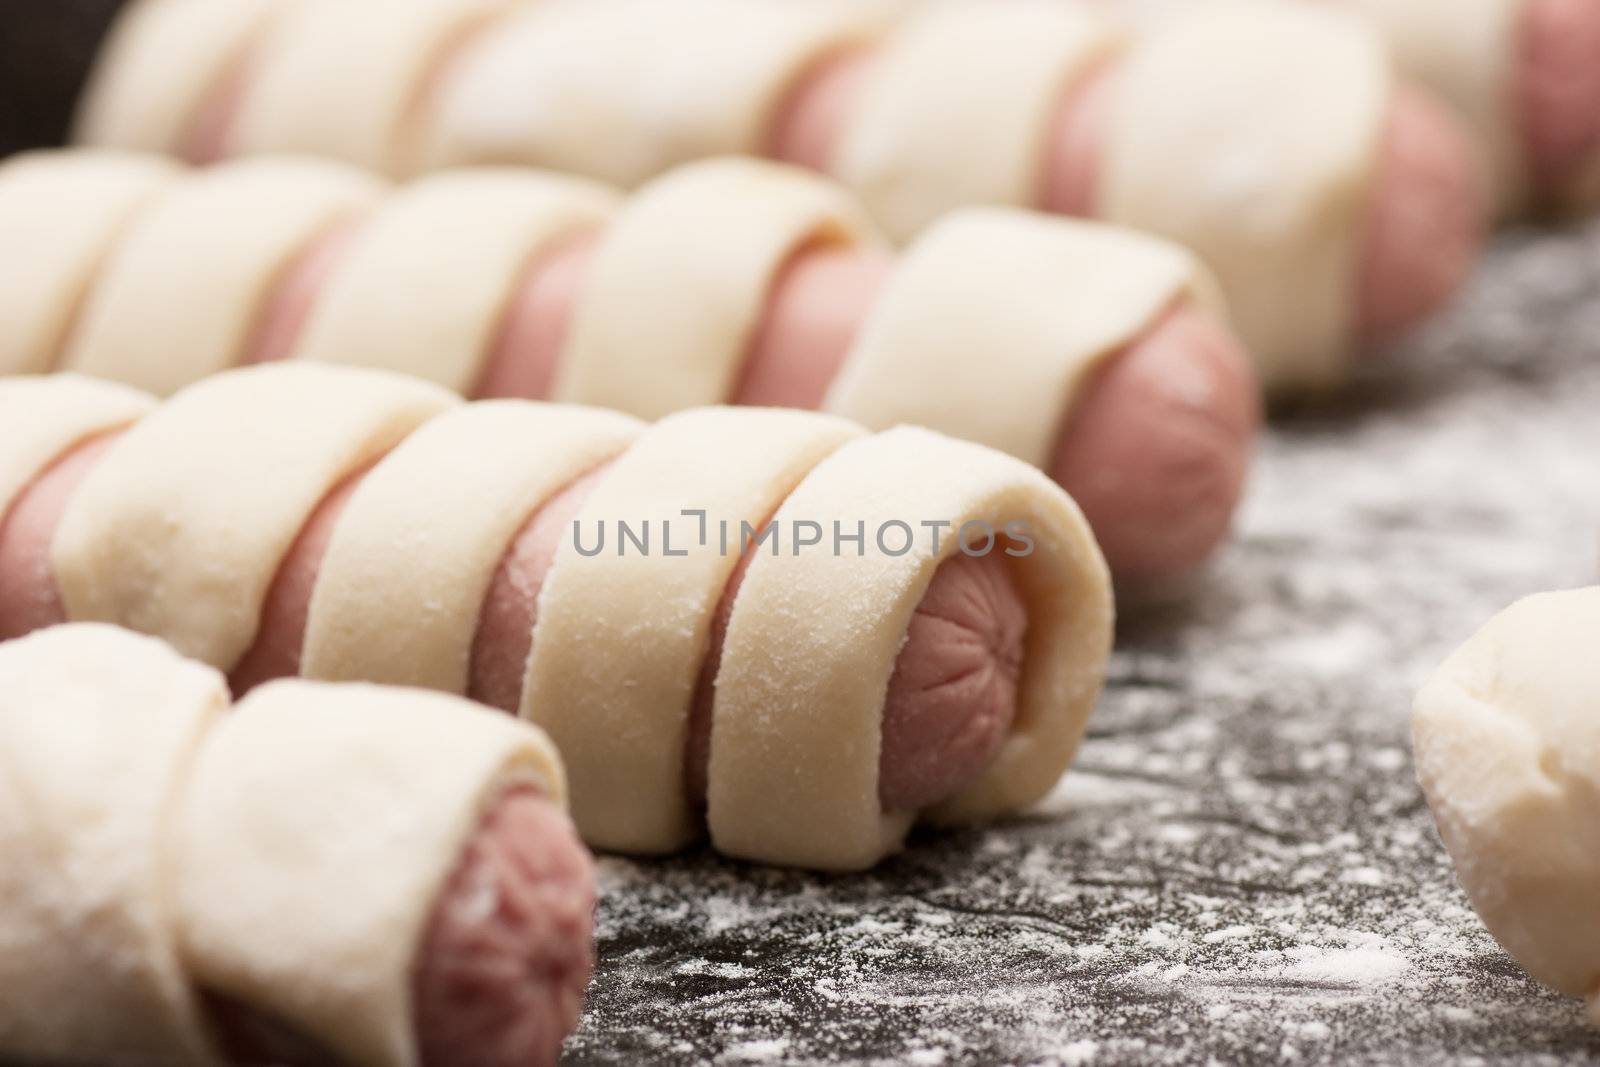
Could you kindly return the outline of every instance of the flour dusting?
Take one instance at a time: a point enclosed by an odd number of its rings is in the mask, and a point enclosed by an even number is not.
[[[865,876],[830,878],[747,867],[702,853],[663,862],[603,861],[598,974],[582,1028],[569,1046],[570,1063],[1054,1064],[1556,1063],[1600,1056],[1582,1006],[1539,988],[1493,943],[1457,888],[1411,771],[1407,711],[1416,684],[1446,653],[1510,601],[1536,590],[1592,583],[1600,572],[1600,299],[1600,230],[1505,237],[1461,308],[1386,364],[1368,367],[1352,396],[1329,408],[1282,413],[1264,444],[1237,541],[1191,604],[1125,617],[1109,686],[1075,770],[1031,815],[977,831],[919,836],[908,850]]]

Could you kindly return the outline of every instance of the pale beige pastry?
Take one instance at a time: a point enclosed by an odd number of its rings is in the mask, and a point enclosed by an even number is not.
[[[1600,1025],[1600,787],[1600,668],[1592,651],[1600,631],[1600,587],[1529,596],[1499,614],[1457,650],[1430,677],[1415,698],[1413,725],[1417,772],[1463,888],[1490,931],[1534,978],[1566,994],[1588,999],[1592,1018]]]
[[[621,0],[601,4],[562,2],[524,6],[466,50],[455,73],[442,88],[430,121],[425,157],[431,166],[511,161],[585,174],[630,188],[676,165],[707,156],[761,153],[772,120],[789,92],[814,63],[870,40],[883,31],[894,4],[873,0],[807,0],[801,3],[735,0]],[[637,121],[644,112],[652,117],[647,127]]]
[[[690,164],[652,182],[635,194],[605,234],[586,289],[577,304],[552,395],[557,400],[614,407],[645,418],[656,418],[681,409],[729,401],[778,272],[793,255],[806,245],[880,247],[875,229],[849,195],[825,181],[779,164],[731,158]]]
[[[1032,207],[1038,203],[1044,176],[1044,161],[1064,93],[1122,47],[1126,36],[1114,22],[1089,6],[1053,0],[1004,0],[998,3],[930,3],[885,40],[832,156],[829,172],[856,192],[893,238],[904,243],[948,211],[972,205]]]
[[[432,81],[450,53],[499,14],[515,7],[511,0],[386,0],[378,7],[357,0],[309,1],[283,7],[260,38],[250,61],[254,71],[243,92],[227,148],[240,152],[284,152],[329,155],[392,176],[406,176],[420,169],[420,123]]]
[[[132,423],[155,407],[155,398],[120,385],[72,375],[61,375],[17,377],[9,380],[0,395],[0,425],[6,428],[6,448],[0,452],[0,520],[4,519],[13,501],[44,468],[82,441]]]
[[[453,395],[420,381],[357,369],[305,364],[286,364],[234,372],[200,382],[148,415],[122,437],[71,500],[52,544],[52,560],[69,620],[112,622],[165,638],[181,652],[225,670],[231,669],[255,639],[267,590],[281,560],[314,506],[342,479],[384,454],[419,425],[457,402]],[[196,442],[218,437],[237,443],[225,453],[196,447]],[[284,412],[293,411],[292,433],[284,433]]]
[[[103,627],[57,627],[0,646],[0,895],[0,1049],[9,1055],[55,1060],[212,1062],[216,1057],[199,1002],[183,964],[172,892],[174,875],[170,839],[198,747],[229,702],[227,686],[219,673],[180,657],[158,641]]]
[[[74,139],[107,147],[180,153],[209,95],[222,89],[230,74],[247,61],[248,48],[276,18],[288,10],[296,0],[140,0],[127,4],[97,62],[79,105]]]
[[[441,173],[403,187],[384,200],[365,223],[312,310],[292,353],[297,358],[380,367],[425,378],[464,394],[472,394],[494,349],[497,330],[514,300],[524,272],[553,246],[603,226],[614,211],[617,195],[603,186],[578,179],[508,169],[480,168]]]
[[[1224,315],[1220,294],[1203,264],[1178,246],[1114,227],[1040,217],[1019,211],[974,208],[959,212],[934,225],[909,248],[865,324],[824,401],[824,408],[880,430],[903,424],[927,426],[997,448],[1041,468],[1050,467],[1060,434],[1097,366],[1150,329],[1164,313],[1190,298]],[[929,315],[930,308],[951,308],[951,314]]]
[[[382,183],[351,167],[322,161],[284,158],[243,160],[188,176],[140,216],[107,257],[102,274],[85,301],[62,361],[63,368],[114,379],[164,396],[197,379],[240,364],[273,285],[295,256],[317,236],[375,203],[383,191]]]
[[[97,150],[69,155],[45,151],[24,153],[0,163],[0,248],[26,254],[0,255],[0,291],[7,295],[0,307],[0,374],[43,373],[56,367],[73,323],[106,256],[137,215],[169,188],[181,169],[158,157]]]
[[[1263,0],[1220,0],[1173,15],[1145,33],[1121,66],[1096,215],[1110,222],[1148,230],[1197,249],[1220,279],[1241,335],[1256,353],[1268,388],[1327,388],[1343,381],[1356,345],[1357,286],[1362,222],[1379,155],[1384,116],[1394,87],[1391,60],[1382,40],[1356,14],[1315,5],[1274,4]],[[1293,93],[1271,91],[1280,83],[1297,86]]]
[[[628,449],[642,427],[627,415],[580,407],[540,407],[515,401],[486,401],[462,406],[428,422],[375,465],[344,508],[322,561],[309,609],[301,667],[305,677],[420,686],[463,695],[468,690],[472,644],[479,614],[497,565],[528,516],[564,485]]]
[[[848,422],[820,414],[766,409],[709,408],[671,415],[647,431],[612,465],[575,518],[574,537],[564,539],[542,589],[521,710],[554,738],[572,769],[574,813],[585,839],[602,848],[650,852],[675,851],[700,836],[699,819],[683,786],[690,710],[716,607],[738,561],[741,523],[757,529],[819,461],[862,431]],[[622,538],[619,520],[649,539],[649,549],[628,552],[622,541],[593,554],[578,551],[608,526],[611,539]]]
[[[990,550],[1006,553],[1029,610],[1027,644],[1020,671],[1016,718],[1000,753],[976,781],[926,814],[935,822],[965,823],[1020,809],[1042,798],[1070,764],[1101,686],[1111,635],[1112,602],[1103,561],[1075,506],[1038,471],[1000,453],[973,447],[917,428],[907,427],[847,442],[816,466],[776,512],[775,523],[839,514],[864,525],[860,556],[854,550],[753,554],[729,621],[713,711],[706,817],[713,842],[724,852],[752,859],[833,869],[863,869],[899,845],[911,821],[904,813],[885,812],[877,801],[881,709],[908,621],[943,559],[975,550],[990,536]],[[937,551],[923,540],[928,522],[948,524]]]
[[[1182,6],[1132,32],[1101,0],[670,0],[567,0],[527,5],[495,0],[404,0],[400,4],[287,2],[257,34],[233,93],[212,91],[198,160],[245,152],[314,151],[394,173],[482,163],[545,166],[635,187],[696,159],[757,154],[831,173],[855,191],[893,240],[906,241],[947,211],[972,206],[1034,207],[1153,231],[1192,247],[1214,270],[1271,390],[1287,394],[1342,385],[1361,353],[1432,316],[1459,290],[1481,245],[1482,200],[1469,141],[1447,110],[1394,76],[1391,54],[1376,25],[1330,0],[1230,0]],[[1600,121],[1561,105],[1586,54],[1580,41],[1518,91],[1556,101],[1540,110],[1561,160],[1600,143]],[[1566,14],[1535,21],[1562,52]],[[1575,181],[1593,184],[1600,169],[1590,158]],[[1463,0],[1465,4],[1532,3],[1536,0]],[[1584,0],[1537,0],[1541,9]]]
[[[1447,98],[1475,134],[1499,210],[1512,213],[1526,205],[1529,191],[1514,91],[1523,0],[1341,0],[1381,25],[1405,71]]]

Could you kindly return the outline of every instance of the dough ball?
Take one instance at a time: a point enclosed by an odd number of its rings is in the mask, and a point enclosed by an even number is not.
[[[1600,1024],[1600,660],[1594,653],[1600,638],[1600,587],[1528,597],[1498,615],[1445,661],[1420,690],[1413,709],[1416,770],[1463,888],[1490,931],[1532,976],[1562,992],[1588,999],[1592,1017]]]

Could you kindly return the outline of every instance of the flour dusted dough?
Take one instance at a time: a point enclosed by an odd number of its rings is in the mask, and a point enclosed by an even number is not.
[[[743,159],[718,159],[683,167],[634,194],[607,232],[575,311],[553,391],[555,399],[613,407],[649,419],[676,411],[729,400],[776,274],[790,256],[808,243],[876,244],[874,231],[849,196],[827,181],[783,165]]]
[[[461,694],[468,689],[472,647],[483,602],[499,562],[527,517],[563,486],[622,451],[639,434],[640,424],[626,415],[594,409],[505,400],[467,404],[432,420],[395,449],[365,477],[344,508],[322,561],[310,603],[301,670],[306,677],[418,686]]]
[[[231,147],[238,152],[299,152],[336,157],[395,177],[420,170],[413,142],[430,79],[456,46],[510,5],[510,0],[389,0],[377,5],[349,0],[308,0],[280,18],[258,48],[253,74],[238,112]]]
[[[387,368],[423,377],[468,395],[480,378],[504,314],[526,267],[557,241],[600,224],[612,213],[616,197],[602,186],[580,180],[516,170],[487,168],[428,177],[393,193],[373,214],[319,299],[294,354],[299,358]]]
[[[199,382],[158,408],[117,441],[73,496],[54,535],[52,560],[68,619],[112,622],[167,639],[181,652],[220,668],[231,669],[254,642],[266,594],[278,566],[319,501],[343,478],[381,456],[423,422],[453,405],[457,398],[427,383],[369,370],[289,363],[236,371]]]
[[[240,362],[271,288],[289,264],[316,237],[378,199],[381,183],[352,168],[319,160],[246,160],[190,175],[139,218],[110,257],[87,303],[64,360],[66,368],[121,381],[163,395]]]
[[[442,91],[427,157],[433,166],[481,162],[514,162],[582,174],[630,187],[686,161],[725,154],[760,154],[788,90],[819,60],[870,40],[884,25],[892,5],[871,0],[675,0],[582,0],[533,5],[493,30],[468,51]]]
[[[6,447],[0,451],[0,523],[23,490],[49,466],[77,444],[135,421],[156,405],[152,397],[120,385],[71,375],[0,378],[0,427],[4,428]]]
[[[13,157],[0,166],[0,247],[14,253],[0,258],[0,374],[43,373],[53,367],[91,280],[123,228],[173,180],[179,168],[163,160],[108,151],[37,151]]]
[[[1498,615],[1439,666],[1415,698],[1413,727],[1417,773],[1464,888],[1482,919],[1501,944],[1537,979],[1569,995],[1587,998],[1594,1021],[1600,1023],[1600,768],[1600,667],[1593,652],[1600,635],[1600,587],[1530,596]]]
[[[655,425],[610,466],[579,511],[576,536],[587,552],[604,526],[607,544],[598,555],[582,555],[565,539],[543,584],[523,700],[523,713],[551,734],[570,770],[573,815],[585,840],[598,849],[665,853],[691,842],[700,832],[685,792],[688,713],[708,647],[712,617],[739,557],[741,521],[757,528],[816,463],[861,431],[851,424],[820,414],[766,409],[712,408],[672,416]],[[652,537],[647,555],[620,542],[619,522],[626,522],[636,536],[648,521]],[[686,507],[704,510],[705,540],[699,518],[683,514]],[[728,548],[723,550],[720,522],[728,523]]]
[[[176,919],[171,910],[173,812],[187,783],[197,744],[228,703],[227,688],[218,673],[178,657],[159,642],[102,626],[55,627],[0,647],[0,909],[0,1046],[10,1056],[79,1062],[215,1062],[198,1004],[179,959]]]
[[[1466,121],[1484,155],[1496,202],[1503,214],[1512,214],[1526,206],[1528,183],[1520,125],[1516,114],[1515,65],[1519,54],[1522,17],[1527,7],[1526,0],[1344,0],[1378,22],[1392,45],[1401,71],[1444,96]]]
[[[229,74],[249,62],[246,50],[273,18],[289,8],[285,0],[137,0],[126,7],[98,58],[78,111],[74,139],[87,144],[170,153],[180,151],[206,98],[226,85]]]
[[[1217,0],[1174,15],[1151,29],[1123,64],[1105,146],[1098,218],[1167,236],[1189,246],[1217,272],[1242,338],[1256,355],[1266,386],[1278,390],[1329,387],[1343,381],[1353,350],[1359,246],[1393,79],[1381,36],[1357,14],[1323,5],[1276,3],[1265,0]]]
[[[527,782],[561,805],[564,799],[560,765],[549,743],[526,725],[455,697],[421,691],[289,680],[254,689],[214,731],[201,754],[180,822],[178,904],[183,961],[201,983],[282,1020],[349,1062],[372,1067],[414,1067],[418,1063],[411,1004],[413,966],[433,907],[487,809],[508,787]]]
[[[1029,618],[1015,725],[997,757],[978,781],[927,814],[937,821],[962,822],[1019,809],[1044,795],[1070,763],[1098,692],[1111,641],[1112,604],[1106,566],[1080,513],[1068,497],[1041,473],[998,452],[916,428],[901,428],[848,443],[818,465],[778,509],[777,522],[825,518],[865,525],[864,556],[829,544],[796,554],[754,556],[734,604],[716,681],[707,814],[713,845],[727,854],[759,861],[832,869],[863,869],[898,847],[915,813],[883,812],[877,799],[882,712],[893,669],[911,618],[942,560],[955,554],[957,530],[968,520],[985,520],[999,533],[1009,521],[1025,522],[1033,554],[1013,561]],[[905,537],[891,528],[885,548],[875,538],[882,523],[909,523],[917,540],[909,553],[892,556]],[[936,557],[922,522],[950,521]],[[974,551],[983,537],[972,531]]]
[[[1029,207],[1038,202],[1051,123],[1069,86],[1115,50],[1122,38],[1114,23],[1091,8],[1055,0],[973,1],[931,5],[907,20],[874,56],[872,72],[844,132],[830,171],[852,188],[894,239],[905,242],[946,211],[977,203]]]
[[[1045,466],[1086,375],[1104,358],[1131,342],[1180,299],[1194,297],[1220,311],[1212,280],[1191,255],[1175,245],[1113,227],[1051,219],[1009,209],[971,208],[940,221],[907,251],[874,307],[826,399],[824,408],[877,429],[912,423],[1000,449],[1037,466]]]

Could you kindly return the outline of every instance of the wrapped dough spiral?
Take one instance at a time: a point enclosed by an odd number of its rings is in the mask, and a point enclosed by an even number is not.
[[[490,941],[484,892],[543,892],[556,938],[504,938],[476,961],[513,977],[499,997],[547,998],[555,1007],[527,1010],[511,1021],[517,1038],[490,1026],[455,1052],[475,1062],[553,1063],[593,961],[588,937],[594,873],[559,812],[565,800],[563,772],[553,748],[538,730],[454,697],[414,690],[288,680],[260,688],[231,709],[224,677],[151,638],[100,624],[61,625],[0,646],[0,754],[6,803],[0,806],[1,869],[0,1053],[74,1062],[238,1063],[239,1022],[246,1017],[296,1034],[302,1043],[360,1067],[442,1067],[429,1045],[441,993],[430,954],[460,957],[463,934],[474,926]],[[508,811],[548,813],[524,848],[549,866],[517,876],[496,875],[476,861],[473,850],[504,843],[493,820]],[[462,871],[475,878],[481,919],[465,919],[450,906]]]
[[[754,548],[727,623],[712,708],[706,818],[714,845],[740,857],[824,868],[863,868],[897,847],[916,812],[885,812],[879,800],[879,729],[910,616],[946,559],[1014,549],[1002,561],[1027,608],[1027,630],[1010,727],[992,760],[924,815],[939,822],[979,820],[1029,803],[1046,792],[1070,762],[1099,687],[1110,642],[1111,605],[1105,565],[1075,505],[1037,470],[997,452],[910,428],[873,435],[834,416],[765,409],[708,408],[678,413],[648,428],[610,411],[511,401],[459,405],[429,386],[382,372],[294,362],[221,374],[183,391],[116,438],[67,503],[48,548],[67,619],[119,622],[170,639],[221,669],[235,672],[253,651],[274,579],[298,532],[337,485],[352,484],[321,556],[293,664],[310,676],[467,690],[481,603],[520,523],[575,477],[605,464],[543,578],[516,708],[552,735],[567,761],[577,824],[595,846],[653,852],[676,850],[701,833],[684,781],[691,713],[716,611],[749,532],[778,530]],[[0,407],[11,390],[98,394],[105,386],[61,376],[0,384]],[[835,522],[862,538],[803,551],[801,530],[830,533]],[[903,550],[893,524],[944,531]],[[623,526],[650,539],[653,551],[625,550]],[[15,449],[31,468],[41,447]],[[998,534],[974,553],[984,527]],[[597,531],[613,540],[590,552]],[[0,458],[13,453],[0,430]]]

